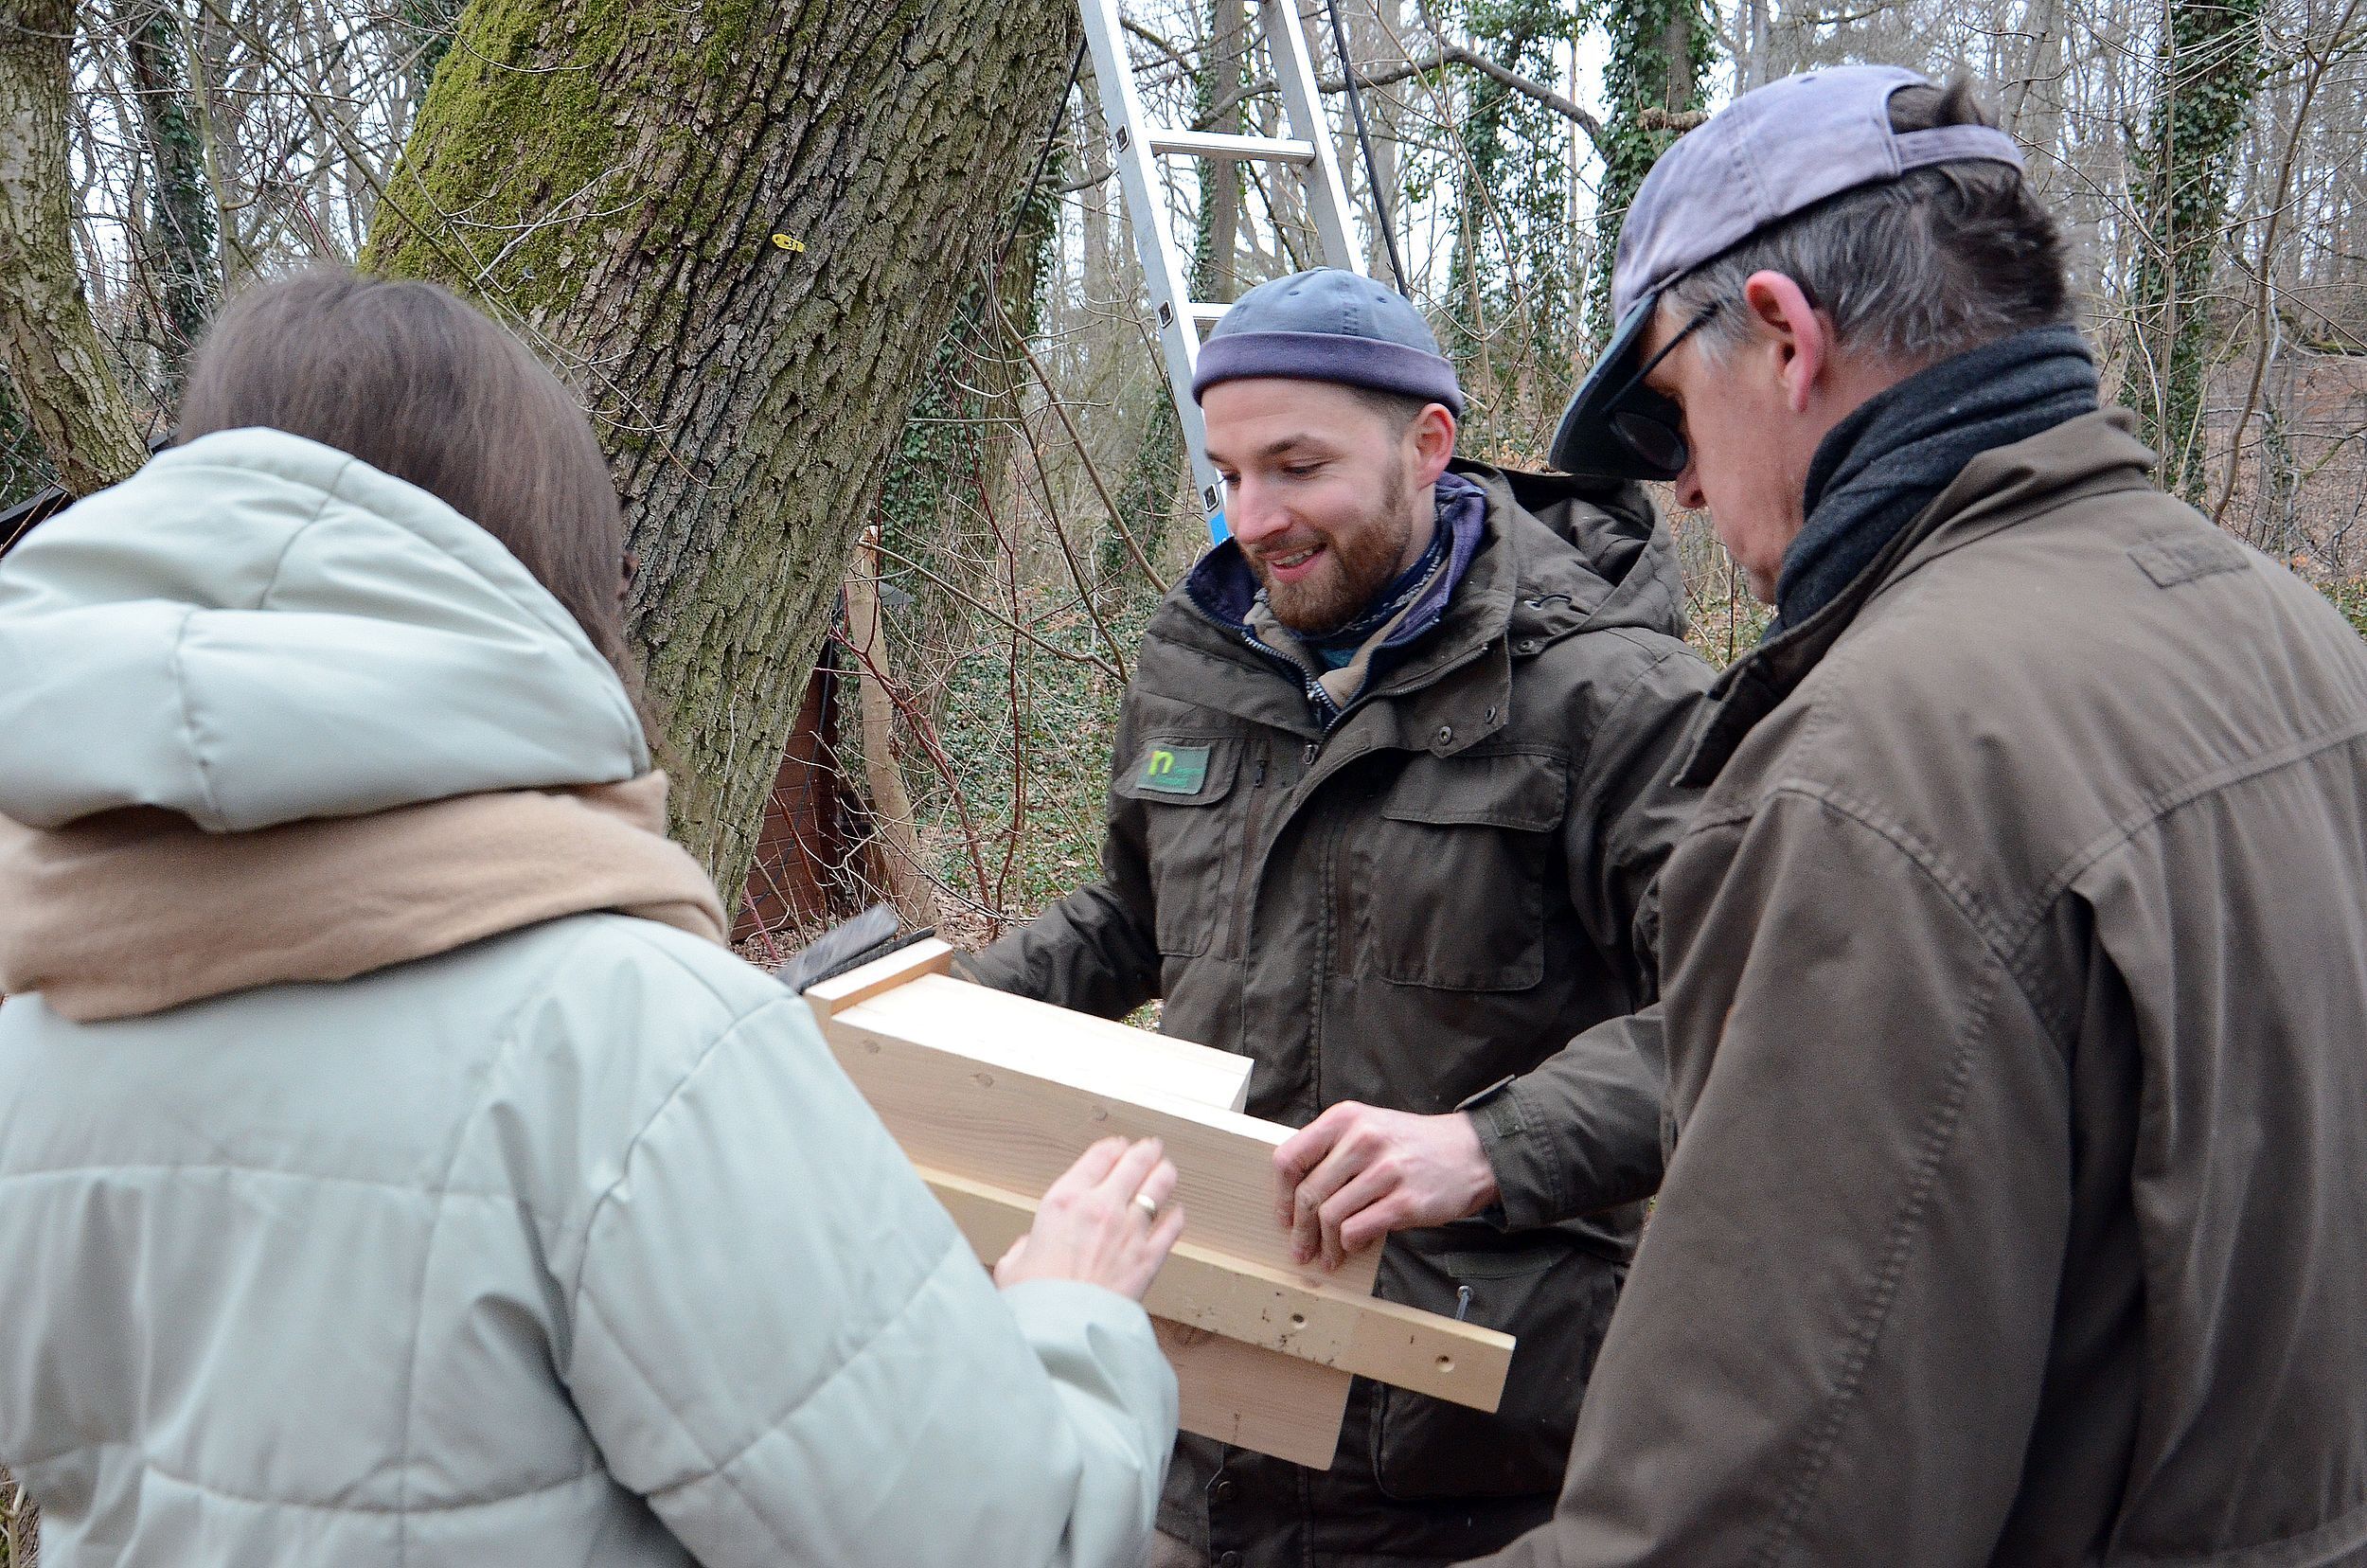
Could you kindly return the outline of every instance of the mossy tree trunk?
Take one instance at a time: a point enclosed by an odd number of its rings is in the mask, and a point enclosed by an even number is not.
[[[765,802],[859,529],[870,513],[917,387],[962,292],[1001,235],[1052,117],[1077,37],[1071,0],[475,0],[441,63],[377,221],[369,258],[383,271],[447,281],[489,302],[571,366],[592,401],[628,508],[638,561],[631,618],[689,787],[677,792],[675,829],[732,895],[744,882]]]
[[[39,437],[21,410],[10,377],[0,371],[0,510],[15,506],[57,482]],[[13,542],[0,529],[0,551]]]
[[[0,357],[18,392],[17,403],[64,489],[80,496],[125,478],[146,460],[147,448],[125,397],[104,358],[71,252],[66,132],[69,55],[75,20],[74,0],[19,0],[0,20]]]
[[[1610,284],[1619,234],[1639,187],[1662,152],[1700,117],[1715,39],[1703,0],[1634,0],[1628,4],[1602,7],[1611,47],[1605,70],[1605,89],[1611,105],[1603,139],[1606,166],[1597,204],[1596,252],[1592,308],[1597,335],[1606,335],[1615,324],[1608,319]]]
[[[2223,244],[2235,152],[2260,80],[2262,41],[2260,0],[2169,0],[2155,71],[2155,94],[2137,155],[2137,211],[2145,248],[2136,279],[2133,313],[2137,352],[2126,383],[2145,438],[2162,455],[2163,480],[2191,499],[2201,500],[2204,385],[2214,344],[2212,284]]]
[[[1191,284],[1194,299],[1228,304],[1237,294],[1237,255],[1242,214],[1243,165],[1230,159],[1202,159],[1199,167],[1199,205]],[[1227,105],[1207,129],[1225,134],[1243,134],[1245,121],[1238,99],[1247,73],[1248,0],[1209,0],[1210,42],[1195,84],[1196,110],[1201,118],[1219,102]]]
[[[186,25],[178,0],[132,0],[117,6],[115,21],[124,35],[136,93],[142,141],[150,162],[150,202],[156,248],[142,262],[153,283],[155,326],[165,385],[177,397],[188,355],[211,317],[222,290],[214,192],[210,189],[188,76]]]

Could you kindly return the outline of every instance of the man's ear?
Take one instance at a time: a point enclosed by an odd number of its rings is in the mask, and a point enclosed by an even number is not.
[[[1743,304],[1760,329],[1769,350],[1775,356],[1775,369],[1789,405],[1794,413],[1806,413],[1819,377],[1829,362],[1832,345],[1830,323],[1819,314],[1797,281],[1783,273],[1764,270],[1752,275],[1743,285]]]
[[[1424,488],[1433,485],[1445,472],[1454,454],[1457,427],[1454,416],[1443,404],[1432,403],[1424,407],[1408,427],[1407,437],[1414,453],[1415,483]]]

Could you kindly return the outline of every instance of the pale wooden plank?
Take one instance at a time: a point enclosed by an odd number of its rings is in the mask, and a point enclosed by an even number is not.
[[[1515,1341],[1500,1332],[1326,1285],[1319,1287],[1184,1242],[1176,1248],[1143,1301],[1155,1317],[1491,1413],[1499,1404]],[[920,1172],[984,1260],[992,1263],[1032,1224],[1035,1200],[923,1167]]]
[[[932,937],[910,945],[839,976],[812,985],[802,994],[819,1021],[923,975],[941,973],[952,965],[956,952],[941,939]]]
[[[1180,1426],[1185,1431],[1317,1469],[1327,1469],[1335,1452],[1352,1376],[1347,1372],[1158,1317],[1154,1308],[1153,1327],[1178,1379]],[[1013,1195],[922,1167],[922,1175],[947,1207],[982,1260],[990,1266],[1032,1222],[1032,1206]],[[1161,1278],[1176,1268],[1172,1258]]]
[[[991,1065],[864,1021],[858,1007],[827,1020],[823,1031],[845,1070],[915,1163],[1008,1191],[1040,1194],[1094,1142],[1110,1135],[1162,1138],[1180,1173],[1177,1198],[1187,1209],[1185,1240],[1313,1287],[1331,1286],[1357,1295],[1371,1293],[1380,1249],[1366,1249],[1333,1274],[1291,1260],[1288,1235],[1275,1221],[1272,1156],[1292,1129],[1144,1089],[1121,1097],[1002,1065]]]
[[[1246,1057],[1150,1032],[931,972],[833,1009],[836,1014],[860,1013],[850,1021],[1097,1092],[1130,1096],[1145,1089],[1223,1110],[1240,1112],[1246,1103],[1252,1061]]]
[[[1154,1330],[1178,1378],[1181,1426],[1185,1431],[1317,1470],[1328,1470],[1336,1453],[1352,1375],[1238,1341],[1153,1318]]]

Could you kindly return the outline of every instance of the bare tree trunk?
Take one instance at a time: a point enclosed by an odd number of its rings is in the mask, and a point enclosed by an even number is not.
[[[206,160],[205,176],[215,203],[214,217],[227,290],[235,279],[254,270],[240,240],[235,212],[252,194],[235,186],[246,163],[240,132],[242,124],[228,88],[231,36],[225,21],[210,6],[200,4],[195,14],[187,62],[194,105],[200,119],[200,145]]]
[[[74,9],[72,0],[19,0],[12,18],[0,22],[0,354],[15,384],[22,409],[66,490],[80,496],[126,478],[147,459],[146,445],[121,389],[106,364],[75,266],[70,241],[65,126]]]
[[[1196,299],[1227,303],[1235,296],[1242,197],[1241,165],[1228,159],[1206,159],[1200,165],[1200,223],[1192,285]],[[1210,42],[1197,85],[1198,105],[1202,115],[1211,105],[1237,99],[1246,76],[1247,0],[1212,0]],[[1244,126],[1239,101],[1231,101],[1209,129],[1227,134],[1240,134]]]
[[[2143,435],[2161,455],[2165,485],[2197,499],[2202,486],[2204,384],[2215,336],[2211,287],[2222,249],[2234,151],[2260,80],[2260,0],[2170,0],[2156,66],[2155,93],[2139,155],[2137,211],[2145,251],[2138,272],[2133,302],[2140,354],[2127,384]]]
[[[856,668],[863,765],[874,826],[881,842],[890,899],[906,928],[935,924],[935,901],[916,824],[916,814],[895,754],[896,717],[893,701],[881,677],[889,654],[880,613],[881,562],[878,529],[866,529],[845,581],[846,640]]]
[[[123,35],[133,73],[141,133],[151,171],[152,255],[144,258],[155,286],[166,385],[177,395],[187,355],[212,315],[221,293],[215,203],[206,175],[206,161],[189,85],[185,23],[175,0],[138,0],[117,6],[116,21]]]
[[[960,295],[1007,225],[1012,201],[1048,130],[1077,32],[1069,0],[794,0],[771,8],[632,0],[590,11],[554,0],[472,7],[442,62],[376,221],[371,258],[390,273],[441,278],[479,295],[568,363],[592,401],[625,498],[639,562],[631,615],[685,778],[674,827],[731,895],[744,882],[766,800],[860,526],[867,519],[918,381]]]
[[[1702,84],[1711,55],[1711,29],[1702,0],[1637,0],[1615,12],[1604,81],[1611,104],[1603,140],[1606,167],[1597,205],[1596,253],[1603,260],[1596,270],[1593,307],[1597,335],[1608,335],[1611,259],[1628,207],[1644,177],[1662,151],[1697,120],[1702,105]]]
[[[38,437],[27,423],[18,403],[10,377],[0,371],[0,508],[9,508],[57,483]],[[5,529],[0,529],[0,551],[12,543]]]
[[[1366,186],[1374,205],[1374,223],[1365,246],[1365,271],[1374,277],[1392,278],[1384,223],[1401,223],[1404,202],[1399,172],[1401,141],[1407,118],[1407,102],[1403,87],[1379,83],[1364,91],[1370,124],[1373,167]],[[1374,63],[1404,59],[1403,0],[1371,0],[1370,9],[1360,6],[1349,11],[1351,47],[1357,52],[1359,76],[1366,80]],[[1414,258],[1407,257],[1409,270],[1417,267]]]

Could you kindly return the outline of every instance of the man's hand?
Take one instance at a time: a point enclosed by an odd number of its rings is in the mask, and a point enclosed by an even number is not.
[[[1498,1198],[1498,1185],[1470,1116],[1461,1112],[1423,1116],[1346,1101],[1331,1107],[1280,1146],[1275,1151],[1279,1222],[1293,1233],[1293,1256],[1303,1264],[1321,1255],[1326,1268],[1338,1268],[1348,1254],[1378,1241],[1393,1231],[1438,1224],[1475,1214]]]

